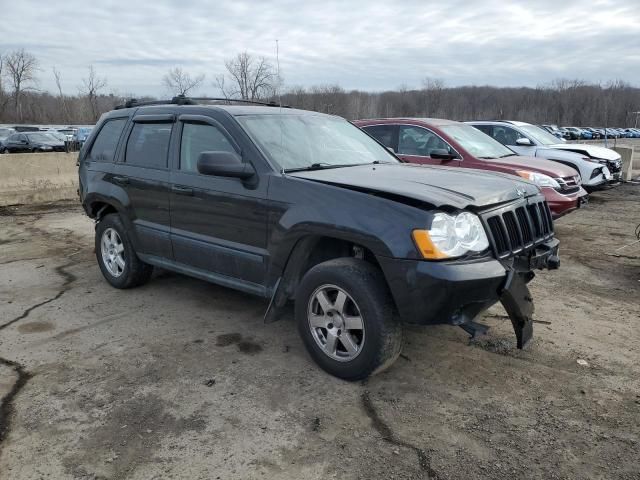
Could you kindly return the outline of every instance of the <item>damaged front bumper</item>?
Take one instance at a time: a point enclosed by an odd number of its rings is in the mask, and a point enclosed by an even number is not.
[[[458,325],[474,336],[485,333],[488,328],[473,321],[480,314],[500,300],[511,319],[518,342],[518,348],[523,348],[532,337],[533,303],[527,284],[534,276],[533,271],[539,269],[554,269],[559,267],[558,239],[552,238],[530,251],[506,260],[487,259],[472,261],[431,262],[415,260],[404,260],[382,257],[378,258],[388,282],[402,321],[413,324],[447,324]]]

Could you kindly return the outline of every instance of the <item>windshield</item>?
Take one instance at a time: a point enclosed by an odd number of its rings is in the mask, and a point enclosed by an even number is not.
[[[63,134],[58,132],[47,132],[47,135],[50,136],[53,140],[58,141],[66,141],[67,136]]]
[[[558,138],[542,129],[536,126],[532,125],[521,125],[519,127],[525,135],[533,140],[536,144],[547,145],[552,145],[560,143]]]
[[[26,134],[30,141],[35,142],[50,142],[54,140],[49,134],[43,133],[28,133]]]
[[[454,125],[447,125],[440,127],[443,132],[454,139],[466,150],[472,155],[478,158],[498,158],[515,155],[514,152],[500,143],[481,131],[469,125],[459,124]]]
[[[236,117],[254,140],[263,150],[270,160],[280,168],[286,170],[306,168],[313,166],[326,167],[379,163],[397,163],[398,161],[388,150],[379,144],[365,133],[342,118],[311,114],[301,115],[297,114],[285,115],[249,115]]]

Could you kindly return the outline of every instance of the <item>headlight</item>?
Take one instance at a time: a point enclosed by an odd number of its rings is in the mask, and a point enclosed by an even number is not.
[[[520,176],[534,183],[540,187],[550,187],[556,189],[560,189],[560,184],[556,180],[549,176],[541,173],[529,171],[522,170],[518,170],[517,173]]]
[[[417,248],[425,259],[442,259],[458,257],[470,252],[480,252],[489,248],[489,243],[481,221],[475,214],[464,212],[454,216],[440,212],[434,215],[431,227],[427,230],[414,230],[412,235]]]

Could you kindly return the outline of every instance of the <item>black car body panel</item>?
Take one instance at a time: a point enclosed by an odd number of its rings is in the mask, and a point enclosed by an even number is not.
[[[485,171],[469,169],[461,172],[459,168],[447,167],[435,167],[412,164],[393,164],[389,165],[366,165],[344,169],[330,169],[307,172],[298,172],[293,175],[298,177],[370,192],[383,192],[420,201],[435,207],[444,207],[461,209],[484,206],[512,201],[524,195],[528,196],[537,194],[540,190],[535,185],[511,175],[490,173]]]
[[[452,212],[468,209],[478,212],[541,197],[536,185],[504,175],[442,167],[429,167],[406,164],[375,164],[290,173],[275,168],[234,117],[247,114],[323,115],[312,112],[264,107],[181,106],[127,108],[104,114],[79,154],[80,197],[85,211],[91,218],[99,218],[104,211],[118,212],[127,228],[136,251],[145,262],[273,299],[276,307],[292,297],[304,268],[337,255],[362,255],[381,266],[402,320],[412,323],[463,323],[498,300],[511,270],[516,271],[511,258],[498,259],[491,249],[473,257],[446,261],[424,261],[411,238],[411,230],[429,228],[436,209]],[[182,130],[191,121],[214,126],[231,139],[237,154],[257,172],[252,179],[222,178],[178,170]],[[152,168],[129,165],[124,158],[134,127],[152,118],[165,122],[170,133],[166,163]],[[91,149],[104,126],[120,118],[123,126],[109,159],[94,157]],[[534,246],[518,253],[522,256],[530,255]]]

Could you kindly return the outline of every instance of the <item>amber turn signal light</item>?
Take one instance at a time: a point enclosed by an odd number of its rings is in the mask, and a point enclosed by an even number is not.
[[[413,230],[412,235],[415,244],[417,248],[425,259],[429,259],[433,260],[450,258],[446,254],[442,253],[433,243],[429,235],[428,231],[424,230]]]

